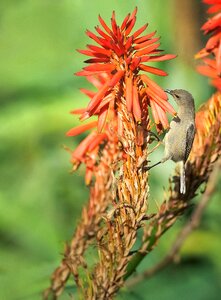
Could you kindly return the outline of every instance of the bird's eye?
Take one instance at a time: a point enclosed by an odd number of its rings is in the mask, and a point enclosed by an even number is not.
[[[178,95],[175,96],[179,99],[181,97]]]

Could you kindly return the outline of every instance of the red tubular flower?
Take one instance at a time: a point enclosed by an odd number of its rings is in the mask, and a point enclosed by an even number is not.
[[[202,58],[204,65],[198,66],[198,71],[202,74],[211,78],[211,84],[215,86],[219,90],[221,90],[221,0],[204,0],[205,4],[213,5],[206,11],[210,14],[217,13],[213,17],[208,20],[201,28],[204,32],[205,35],[210,34],[210,37],[204,48],[196,54],[196,58]],[[207,58],[208,55],[212,58]]]
[[[85,131],[95,127],[97,126],[97,121],[95,121],[90,123],[82,125],[81,125],[77,127],[75,127],[70,130],[65,134],[68,136],[75,136],[80,134]]]
[[[209,13],[215,13],[219,11],[220,9],[221,11],[221,1],[219,0],[203,0],[203,2],[207,4],[212,5],[207,11]]]

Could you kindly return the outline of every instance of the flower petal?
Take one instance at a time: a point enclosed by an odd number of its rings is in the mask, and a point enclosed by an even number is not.
[[[218,45],[218,43],[220,40],[221,36],[221,32],[217,33],[219,34],[213,35],[212,38],[211,36],[207,42],[205,47],[207,51],[208,50],[209,52],[209,50],[214,48],[214,47]],[[220,23],[221,25],[221,22]]]
[[[76,159],[82,162],[84,158],[84,156],[88,149],[91,143],[94,139],[97,134],[96,132],[92,132],[84,139],[81,142],[73,152],[72,155],[72,159],[74,160]]]
[[[157,105],[161,107],[163,110],[168,112],[173,115],[176,115],[176,111],[173,108],[171,104],[167,101],[162,99],[151,90],[152,89],[146,88],[146,91],[147,95],[151,97],[151,99],[155,101]]]
[[[153,45],[152,45],[143,49],[139,51],[136,51],[134,55],[136,56],[140,56],[151,53],[153,51],[159,47],[160,45],[160,43],[158,43]]]
[[[150,102],[151,110],[155,123],[158,124],[160,123],[160,121],[159,117],[156,103],[150,99]]]
[[[111,23],[113,32],[116,37],[117,34],[117,27],[115,15],[115,11],[112,12]]]
[[[125,45],[125,49],[126,51],[132,46],[133,38],[132,36],[128,38],[126,44]]]
[[[221,4],[216,4],[218,5],[215,5],[211,7],[207,10],[207,13],[212,14],[217,12],[221,10]]]
[[[98,122],[96,121],[92,121],[94,122],[90,122],[90,123],[78,126],[71,129],[66,133],[66,136],[75,136],[81,134],[81,133],[86,131],[87,130],[91,129],[97,126]]]
[[[159,106],[157,106],[158,115],[159,115],[160,122],[165,130],[166,129],[169,127],[169,123],[167,118],[166,115],[165,111]]]
[[[93,149],[100,145],[103,140],[107,139],[107,134],[105,133],[101,133],[97,134],[97,135],[91,143],[89,147],[88,146],[88,150],[89,152],[95,150]]]
[[[105,39],[110,41],[111,39],[111,37],[102,30],[101,29],[99,26],[95,26],[95,30]]]
[[[87,80],[94,85],[97,89],[101,89],[103,85],[101,82],[100,77],[99,79],[97,75],[96,77],[92,75],[88,76],[87,75]]]
[[[104,64],[100,64],[96,63],[98,64],[92,64],[88,66],[83,68],[86,71],[97,72],[101,71],[103,72],[108,71],[112,71],[116,68],[115,67],[113,64],[109,63]]]
[[[202,49],[196,54],[195,55],[195,59],[203,58],[204,57],[209,55],[209,52],[204,48]]]
[[[72,114],[82,114],[87,110],[84,108],[80,109],[76,109],[69,112]]]
[[[98,114],[103,107],[110,103],[110,101],[114,100],[113,99],[113,95],[112,94],[108,94],[107,96],[103,98],[99,105],[97,106],[96,110],[93,111],[93,114]],[[109,108],[109,105],[108,106]]]
[[[216,57],[217,63],[217,72],[220,77],[221,75],[221,42],[220,40],[219,45]]]
[[[92,39],[99,44],[99,45],[104,46],[104,44],[103,39],[95,35],[95,34],[88,30],[86,30],[86,35],[87,33],[88,37]]]
[[[92,168],[87,167],[86,169],[85,176],[85,183],[87,186],[91,183],[93,175],[94,172]],[[90,209],[90,212],[92,215],[91,211]]]
[[[111,55],[111,51],[107,49],[102,48],[97,46],[91,45],[88,44],[87,47],[91,50],[98,53],[102,54],[108,57]]]
[[[142,43],[140,43],[134,46],[134,49],[137,49],[135,50],[140,49],[141,49],[146,47],[158,41],[160,38],[158,37],[159,38],[154,38],[149,40]]]
[[[129,35],[133,28],[135,24],[136,20],[136,16],[132,17],[132,18],[128,23],[126,27],[125,34],[125,35]]]
[[[168,74],[168,73],[160,69],[153,67],[148,66],[141,64],[139,66],[140,69],[153,74],[161,76],[167,76]]]
[[[109,35],[112,35],[112,31],[111,30],[107,25],[100,15],[98,17],[99,21],[102,26],[106,31]]]
[[[144,32],[148,26],[148,23],[147,23],[144,25],[139,29],[135,32],[134,32],[132,36],[133,36],[133,39],[136,39],[142,32],[143,34],[143,30]]]
[[[141,61],[141,58],[139,57],[134,57],[131,63],[130,64],[130,69],[133,71],[137,68]]]
[[[137,122],[141,121],[141,109],[139,99],[138,90],[137,92],[137,88],[134,84],[133,89],[133,114],[135,118],[135,119]]]
[[[133,81],[131,76],[126,76],[125,80],[126,88],[126,104],[128,112],[131,112],[132,111],[133,95]]]
[[[109,87],[114,87],[120,80],[123,76],[125,72],[124,70],[118,70],[112,78],[109,83]]]
[[[173,59],[177,57],[177,55],[169,54],[164,54],[166,55],[162,55],[150,57],[148,61],[151,62],[155,62],[168,60]]]
[[[217,71],[209,66],[205,65],[201,65],[197,66],[197,68],[198,72],[204,75],[212,78],[216,78],[217,76]]]
[[[140,75],[141,80],[146,84],[147,84],[148,87],[160,97],[165,100],[167,100],[168,99],[166,94],[163,89],[152,80],[148,77],[146,75],[142,74],[143,75]]]
[[[92,91],[82,88],[79,90],[90,98],[93,98],[96,93]]]
[[[103,107],[102,107],[98,116],[98,132],[102,132],[103,128],[105,124],[108,113],[108,105],[107,105]]]
[[[148,40],[153,37],[156,33],[158,31],[153,31],[155,32],[152,32],[146,35],[135,39],[134,42],[136,44],[142,43]]]
[[[91,100],[89,104],[88,103],[87,111],[89,111],[96,107],[105,95],[109,88],[109,86],[107,82],[95,95]]]
[[[121,26],[121,30],[122,32],[125,28],[130,17],[130,13],[128,13],[128,14],[123,21]]]

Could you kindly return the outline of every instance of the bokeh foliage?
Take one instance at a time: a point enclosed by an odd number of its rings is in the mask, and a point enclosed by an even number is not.
[[[66,139],[64,133],[79,121],[67,113],[72,109],[83,106],[87,99],[77,90],[86,83],[80,78],[71,75],[81,68],[84,57],[75,51],[76,48],[84,48],[89,41],[84,34],[86,28],[92,29],[97,23],[97,17],[99,13],[106,19],[110,18],[111,12],[114,8],[120,21],[136,4],[138,8],[138,26],[146,22],[150,23],[149,30],[157,30],[162,37],[162,47],[168,53],[177,53],[174,29],[174,1],[157,1],[151,0],[141,1],[61,0],[0,0],[0,76],[1,80],[0,99],[0,166],[1,170],[0,183],[0,299],[8,300],[19,299],[41,299],[40,292],[49,285],[49,276],[61,259],[65,241],[70,239],[84,203],[87,199],[88,190],[84,185],[82,168],[76,174],[70,175],[69,153],[64,150],[63,144],[73,148],[79,140]],[[220,186],[204,217],[202,225],[188,240],[183,248],[181,264],[169,268],[147,282],[142,283],[132,291],[122,291],[118,299],[187,299],[218,299],[221,291],[221,274],[220,205],[218,201],[221,192]],[[185,61],[184,55],[180,55],[175,61],[163,63],[164,69],[169,72],[170,77],[157,80],[162,86],[171,88],[180,87],[191,90],[197,101],[197,107],[208,98],[211,92],[206,79],[197,74],[194,69],[194,65]],[[172,162],[152,171],[150,202],[153,207],[156,201],[160,201],[163,191],[162,185],[167,185],[168,177],[174,166]],[[144,269],[158,261],[168,249],[180,227],[186,221],[183,219],[163,238],[156,250],[147,257],[140,270]],[[153,157],[154,162],[163,153],[159,149],[158,154]],[[70,299],[67,293],[62,299]]]

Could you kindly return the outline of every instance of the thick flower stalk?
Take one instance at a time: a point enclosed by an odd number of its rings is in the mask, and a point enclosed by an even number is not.
[[[174,110],[168,102],[167,96],[163,89],[145,73],[164,76],[168,74],[160,69],[149,65],[149,63],[163,61],[175,58],[173,54],[162,54],[158,37],[154,37],[157,32],[152,32],[141,36],[148,26],[147,24],[132,33],[136,20],[137,8],[132,13],[128,14],[120,26],[116,24],[115,13],[113,12],[110,26],[99,16],[100,25],[95,27],[96,35],[87,29],[86,33],[97,45],[88,44],[86,50],[77,50],[81,53],[91,57],[85,61],[88,65],[75,75],[86,77],[89,82],[93,84],[97,91],[82,89],[82,92],[90,98],[87,108],[74,110],[71,114],[79,114],[81,122],[95,116],[95,120],[71,129],[66,135],[75,136],[89,130],[93,129],[81,142],[71,154],[71,160],[74,170],[84,163],[86,169],[85,181],[90,188],[90,196],[89,203],[83,212],[81,220],[70,244],[65,251],[65,256],[60,266],[53,275],[52,284],[45,297],[51,294],[56,298],[62,291],[70,274],[74,276],[75,281],[85,299],[112,299],[118,290],[122,286],[129,262],[133,256],[131,250],[135,243],[138,229],[143,226],[144,220],[148,219],[147,211],[148,205],[148,173],[145,168],[148,157],[148,146],[153,140],[154,136],[150,130],[155,123],[158,133],[169,126],[166,113],[175,114]],[[97,247],[96,251],[97,259],[94,266],[90,267],[85,256],[85,251],[90,247],[94,248],[95,243]]]

